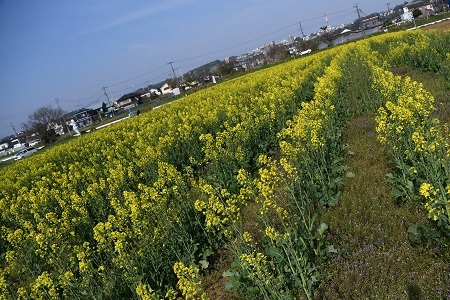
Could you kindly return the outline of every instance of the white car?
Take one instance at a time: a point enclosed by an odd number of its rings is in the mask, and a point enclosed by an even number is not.
[[[38,151],[33,147],[29,147],[27,148],[22,150],[17,154],[16,154],[14,158],[15,160],[19,160],[26,157],[30,156]]]
[[[311,53],[313,51],[311,49],[307,49],[307,50],[300,52],[300,55],[303,55]]]

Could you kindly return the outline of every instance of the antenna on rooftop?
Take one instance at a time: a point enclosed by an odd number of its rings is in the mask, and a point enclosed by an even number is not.
[[[324,13],[326,22],[327,31],[330,31],[331,29],[329,21],[326,13]]]

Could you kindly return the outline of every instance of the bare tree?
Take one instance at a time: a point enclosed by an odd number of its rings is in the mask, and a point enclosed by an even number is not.
[[[268,58],[273,61],[280,61],[285,59],[289,57],[289,52],[284,46],[280,45],[271,46],[267,54]]]
[[[327,44],[328,46],[332,46],[335,38],[334,32],[330,31],[325,31],[320,37],[320,41]]]
[[[317,50],[318,48],[318,41],[315,39],[311,40],[306,40],[298,42],[298,44],[296,45],[297,49],[301,52],[302,51],[308,50],[306,49]]]
[[[58,138],[53,128],[51,128],[51,124],[55,122],[62,121],[64,113],[60,108],[55,108],[50,105],[49,106],[41,107],[28,116],[28,122],[23,124],[24,130],[30,133],[39,133],[39,135],[45,142],[49,143],[53,142]]]
[[[173,78],[168,78],[167,77],[166,82],[169,86],[169,87],[173,89],[177,87],[178,86],[178,82],[177,79],[172,77]]]

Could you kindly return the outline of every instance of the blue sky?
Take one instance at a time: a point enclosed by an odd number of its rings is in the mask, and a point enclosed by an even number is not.
[[[247,52],[269,41],[279,42],[290,35],[300,36],[299,26],[294,24],[301,21],[305,34],[316,32],[325,24],[325,12],[332,26],[351,22],[356,19],[355,0],[328,1],[322,0],[311,1],[301,0],[167,0],[163,1],[123,0],[0,0],[0,138],[13,133],[10,122],[19,131],[32,112],[40,107],[50,105],[56,106],[56,97],[65,112],[86,106],[95,101],[106,101],[102,88],[106,86],[109,96],[117,97],[150,83],[157,83],[171,76],[171,68],[167,63],[173,61],[177,75],[214,60]],[[358,1],[359,8],[366,14],[386,10],[386,1]],[[392,1],[391,7],[401,3]]]

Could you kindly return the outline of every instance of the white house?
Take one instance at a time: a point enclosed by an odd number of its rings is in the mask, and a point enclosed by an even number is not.
[[[414,19],[413,18],[413,11],[417,9],[422,13],[421,17],[428,17],[433,11],[433,6],[430,4],[426,4],[422,1],[417,1],[406,4],[403,8],[402,21],[406,21]]]
[[[150,88],[150,92],[151,94],[155,94],[159,96],[161,95],[161,92],[157,89],[153,89],[155,88],[151,89]]]
[[[171,94],[173,93],[173,89],[171,88],[170,87],[166,82],[160,89],[163,95]]]

